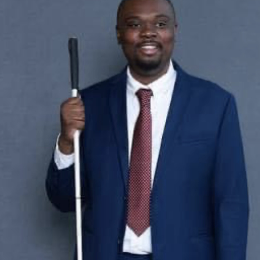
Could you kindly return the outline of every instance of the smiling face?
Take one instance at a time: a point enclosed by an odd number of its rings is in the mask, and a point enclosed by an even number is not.
[[[123,51],[128,61],[132,73],[137,76],[146,77],[159,77],[167,71],[174,45],[175,33],[177,27],[173,10],[169,3],[165,0],[129,0],[124,2],[118,16],[117,33],[118,42],[121,44]]]

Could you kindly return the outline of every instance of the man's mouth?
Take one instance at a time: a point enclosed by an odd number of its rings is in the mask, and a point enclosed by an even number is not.
[[[151,56],[155,54],[159,51],[159,47],[158,44],[154,43],[143,43],[145,44],[141,44],[139,48],[140,48],[141,52],[146,55]]]

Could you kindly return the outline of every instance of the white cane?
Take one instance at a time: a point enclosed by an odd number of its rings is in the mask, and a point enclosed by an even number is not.
[[[76,215],[76,230],[77,252],[77,260],[83,260],[82,243],[82,218],[81,202],[80,167],[80,147],[79,142],[80,132],[78,129],[74,134],[74,148],[75,160],[74,164],[75,178],[75,193]],[[70,38],[68,43],[70,58],[71,83],[72,91],[72,97],[77,97],[78,95],[78,45],[77,38]]]

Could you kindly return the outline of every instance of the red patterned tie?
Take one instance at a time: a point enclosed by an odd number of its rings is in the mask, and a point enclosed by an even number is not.
[[[127,221],[128,226],[134,231],[137,236],[140,236],[150,225],[149,217],[150,213],[150,204],[151,182],[151,155],[152,157],[151,144],[152,141],[151,136],[151,123],[150,100],[152,95],[152,91],[148,89],[140,89],[136,94],[140,103],[140,113],[137,120],[134,131],[130,163],[129,184],[128,202]]]

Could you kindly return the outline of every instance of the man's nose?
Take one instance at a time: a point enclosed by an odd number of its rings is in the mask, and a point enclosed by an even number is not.
[[[156,28],[153,24],[145,23],[147,24],[143,24],[141,32],[141,36],[144,37],[155,37],[157,34]]]

